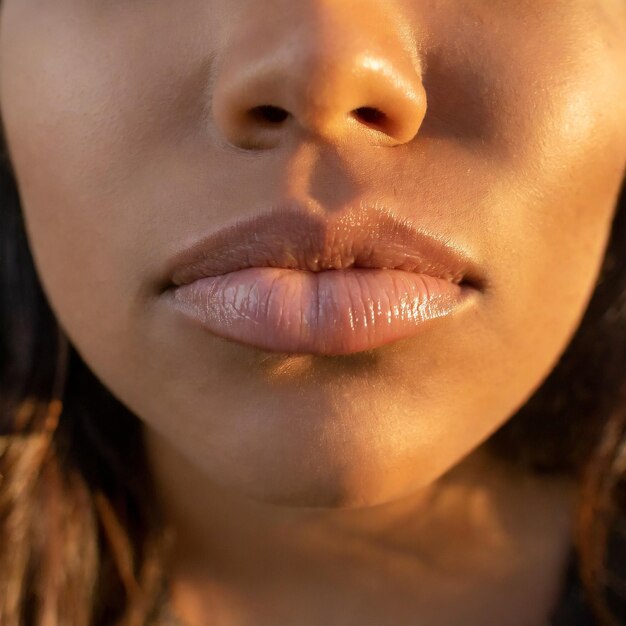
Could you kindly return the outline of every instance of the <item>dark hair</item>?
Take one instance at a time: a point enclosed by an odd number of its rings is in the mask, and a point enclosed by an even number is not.
[[[0,541],[0,623],[4,626],[55,624],[67,626],[103,626],[118,622],[139,626],[151,622],[163,581],[162,563],[168,541],[155,504],[143,450],[140,421],[113,396],[90,371],[58,325],[38,279],[27,240],[16,183],[7,154],[3,153],[0,169]],[[626,199],[622,190],[605,259],[591,302],[573,340],[550,375],[518,412],[489,440],[488,447],[507,461],[540,473],[565,473],[576,476],[583,486],[576,545],[580,556],[581,575],[599,619],[612,624],[610,613],[625,615],[624,604],[606,547],[620,511],[626,509],[621,481],[626,471],[623,445],[626,415]]]

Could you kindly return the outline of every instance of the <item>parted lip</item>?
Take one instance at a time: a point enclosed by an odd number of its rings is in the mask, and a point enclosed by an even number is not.
[[[414,222],[378,205],[360,206],[342,212],[335,216],[312,214],[296,202],[275,205],[267,211],[238,221],[200,239],[189,247],[180,251],[168,260],[165,271],[166,288],[175,288],[203,278],[221,275],[252,267],[270,267],[294,269],[315,272],[356,268],[378,268],[402,270],[422,274],[481,289],[483,278],[477,264],[455,244],[420,229]]]

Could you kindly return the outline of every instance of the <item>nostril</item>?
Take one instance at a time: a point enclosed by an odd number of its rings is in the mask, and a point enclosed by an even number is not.
[[[285,121],[289,115],[288,112],[281,108],[270,105],[260,105],[250,110],[250,115],[257,121],[275,124],[279,124]]]
[[[387,116],[381,111],[373,107],[361,107],[353,111],[354,116],[361,121],[367,124],[382,125],[386,122]]]

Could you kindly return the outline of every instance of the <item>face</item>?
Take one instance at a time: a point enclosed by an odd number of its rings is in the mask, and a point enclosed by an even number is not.
[[[606,245],[626,162],[626,3],[621,0],[334,0],[189,0],[184,3],[160,1],[3,0],[0,30],[0,107],[37,269],[53,309],[80,354],[109,390],[216,485],[257,500],[294,505],[353,507],[388,502],[429,484],[481,444],[521,406],[546,377],[571,338],[590,297]],[[359,203],[380,206],[472,259],[481,282],[465,305],[422,326],[419,332],[369,349],[343,354],[272,350],[221,336],[193,322],[174,307],[162,280],[173,256],[209,235],[286,200],[309,206],[320,224],[339,219]],[[288,113],[283,122],[240,114],[260,105],[272,105]],[[373,103],[383,116],[372,121],[347,114]]]

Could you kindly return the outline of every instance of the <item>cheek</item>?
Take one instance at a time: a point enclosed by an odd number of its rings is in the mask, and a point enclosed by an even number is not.
[[[611,228],[617,197],[624,180],[626,161],[626,42],[623,31],[593,31],[599,21],[585,15],[564,27],[546,18],[534,38],[514,27],[503,29],[511,39],[509,47],[501,46],[501,58],[492,60],[500,79],[493,81],[495,96],[488,100],[496,123],[500,158],[492,163],[493,169],[478,226],[487,236],[483,238],[485,258],[493,259],[491,312],[503,348],[499,353],[512,361],[510,371],[517,369],[520,379],[536,377],[540,367],[550,368],[577,327],[593,289]]]
[[[498,386],[523,400],[543,381],[568,344],[580,322],[595,285],[610,233],[619,190],[622,185],[626,160],[626,144],[617,132],[612,138],[602,127],[604,139],[592,132],[580,146],[582,152],[571,159],[558,154],[559,134],[556,130],[547,136],[554,144],[546,142],[555,158],[529,176],[525,167],[511,174],[502,174],[492,181],[487,203],[492,207],[488,218],[480,219],[482,232],[491,234],[484,241],[485,258],[491,259],[491,288],[486,301],[484,325],[489,328],[483,344],[484,369],[494,374],[490,381],[483,384]],[[587,159],[588,154],[594,154],[595,158]],[[612,128],[622,130],[616,123]]]
[[[32,1],[4,3],[0,28],[0,102],[11,158],[17,177],[31,246],[40,276],[57,315],[78,333],[105,309],[110,313],[99,319],[111,334],[119,335],[119,327],[145,294],[139,292],[144,275],[163,257],[149,242],[154,232],[167,232],[167,218],[158,220],[159,206],[166,206],[171,220],[175,223],[178,189],[164,183],[157,192],[155,181],[162,182],[166,172],[174,179],[170,155],[179,153],[185,138],[202,124],[202,76],[189,74],[187,56],[193,52],[189,23],[176,18],[174,3],[158,3],[151,12],[111,3],[103,20],[89,3],[65,0],[43,7]],[[203,3],[191,3],[187,18],[206,27],[193,29],[199,41],[211,36],[210,21],[190,14]],[[177,55],[164,51],[169,38],[190,44]],[[207,70],[203,58],[195,63],[199,74]],[[182,173],[190,177],[180,185],[195,188],[192,174]],[[154,38],[161,40],[161,54],[154,54]],[[193,92],[189,93],[189,81],[193,82]]]
[[[511,337],[520,357],[526,352],[528,363],[537,362],[541,354],[550,364],[556,359],[577,327],[594,287],[610,233],[618,194],[623,181],[626,158],[626,124],[614,116],[619,106],[606,116],[595,101],[595,108],[581,108],[564,120],[557,116],[549,121],[544,133],[535,137],[543,148],[535,152],[536,160],[516,173],[515,196],[504,189],[502,207],[513,199],[519,208],[503,211],[499,221],[501,225],[499,242],[494,241],[494,251],[504,262],[499,265],[493,280],[501,286],[499,293],[507,334]],[[580,104],[573,93],[568,103],[568,95],[563,98],[566,110],[575,102]],[[584,123],[577,118],[579,113],[585,116]],[[626,97],[626,88],[618,91]]]

